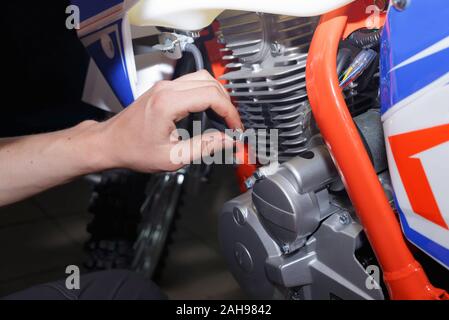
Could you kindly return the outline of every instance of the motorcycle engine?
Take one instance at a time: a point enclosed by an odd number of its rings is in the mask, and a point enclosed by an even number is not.
[[[252,189],[225,204],[219,218],[219,238],[223,253],[231,271],[244,290],[253,298],[268,299],[384,299],[383,291],[379,285],[380,277],[370,277],[367,267],[377,265],[361,225],[358,221],[330,155],[320,136],[319,131],[314,122],[307,96],[305,72],[309,47],[319,18],[303,18],[275,15],[227,11],[219,17],[220,27],[217,38],[224,46],[224,60],[228,61],[228,72],[222,77],[228,81],[227,87],[235,100],[246,129],[277,129],[279,138],[278,149],[269,151],[277,154],[280,163],[277,167],[258,171],[257,180]],[[384,143],[379,111],[376,106],[378,87],[376,83],[376,70],[372,69],[368,75],[352,85],[344,92],[351,112],[382,181],[388,185]],[[348,45],[338,65],[343,69],[359,50]],[[367,285],[374,280],[376,285]]]

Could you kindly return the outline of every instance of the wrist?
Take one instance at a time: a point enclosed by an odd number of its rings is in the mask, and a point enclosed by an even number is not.
[[[109,141],[107,140],[104,123],[90,120],[81,123],[73,129],[79,130],[78,140],[80,147],[80,153],[82,158],[80,162],[82,166],[81,170],[86,174],[111,169],[116,167],[110,153]]]

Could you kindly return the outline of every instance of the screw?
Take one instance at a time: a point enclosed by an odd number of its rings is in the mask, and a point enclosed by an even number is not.
[[[282,53],[282,45],[277,42],[275,42],[271,44],[271,51],[272,53],[277,55]]]
[[[260,180],[264,178],[264,175],[259,169],[255,171],[254,176],[256,180]]]
[[[409,0],[393,0],[392,3],[395,8],[399,11],[402,11],[406,9],[409,4]]]
[[[348,225],[351,221],[350,217],[348,213],[344,213],[340,215],[339,218],[340,223],[344,225]]]
[[[257,180],[254,176],[249,177],[246,181],[245,179],[245,185],[248,190],[252,188],[255,184]]]
[[[289,244],[284,244],[281,249],[284,254],[286,254],[290,253],[290,248]]]

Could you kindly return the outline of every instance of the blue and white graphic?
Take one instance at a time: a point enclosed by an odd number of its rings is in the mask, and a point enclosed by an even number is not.
[[[447,198],[447,185],[449,178],[449,139],[449,107],[449,0],[413,0],[405,10],[399,11],[391,7],[382,37],[381,60],[381,99],[384,128],[390,172],[395,194],[395,201],[401,221],[404,233],[407,239],[444,266],[449,267],[449,202]],[[417,154],[412,154],[405,160],[417,163],[425,176],[425,183],[434,201],[434,209],[441,214],[444,223],[437,223],[426,218],[431,204],[419,208],[425,212],[419,212],[413,204],[420,195],[416,196],[411,195],[405,182],[404,163],[401,168],[394,156],[396,149],[402,149],[401,145],[392,147],[391,138],[399,136],[413,136],[417,138],[408,142],[414,146],[421,142],[416,133],[434,130],[441,136],[441,141],[431,148]],[[417,174],[412,176],[412,183],[417,183]]]
[[[72,4],[79,7],[81,19],[81,28],[78,32],[80,39],[95,62],[119,101],[124,108],[129,105],[135,100],[135,64],[128,21],[126,17],[126,11],[137,1],[111,0],[92,1],[88,0],[71,0]]]
[[[81,40],[101,71],[106,80],[123,106],[125,107],[131,104],[134,100],[134,95],[132,85],[132,80],[129,75],[125,52],[122,30],[123,19],[116,22],[82,38]]]
[[[394,8],[390,9],[387,22],[383,32],[382,43],[381,76],[381,88],[382,112],[385,113],[399,102],[443,76],[448,72],[449,56],[449,2],[445,0],[412,0],[405,11],[399,11]]]
[[[121,10],[125,1],[123,0],[71,0],[71,4],[78,6],[80,9],[80,17],[81,23],[86,21],[92,18],[109,13],[113,11]]]

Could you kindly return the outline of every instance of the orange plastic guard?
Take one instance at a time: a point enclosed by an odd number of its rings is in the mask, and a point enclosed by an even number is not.
[[[359,135],[348,109],[340,89],[336,70],[336,58],[339,44],[345,30],[351,5],[342,8],[323,16],[316,31],[311,46],[307,66],[307,89],[313,114],[343,179],[347,190],[354,206],[384,273],[384,279],[392,299],[444,299],[449,297],[446,292],[432,286],[420,264],[416,261],[409,250],[403,237],[399,223],[387,199]]]

